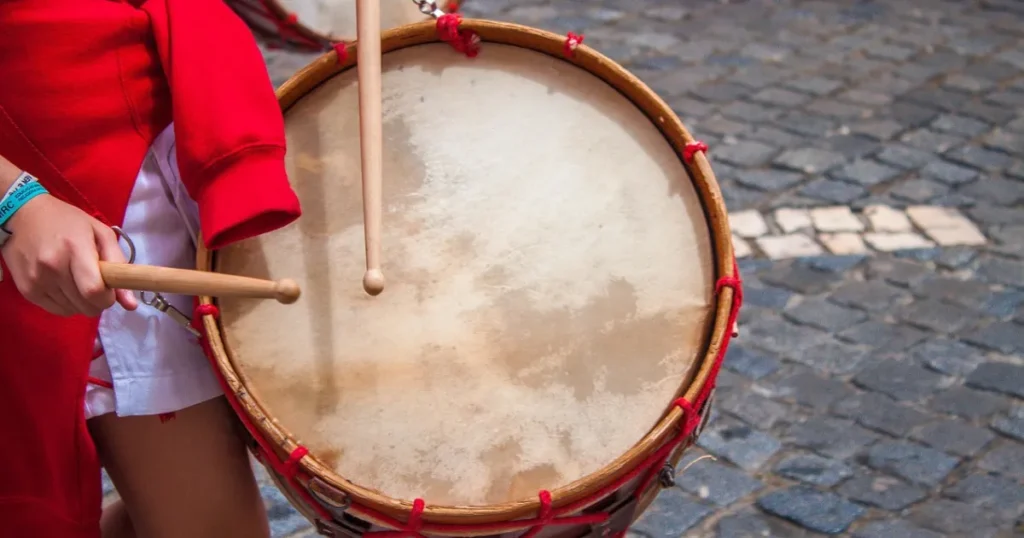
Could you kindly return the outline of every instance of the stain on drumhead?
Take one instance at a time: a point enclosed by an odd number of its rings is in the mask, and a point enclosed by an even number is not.
[[[220,270],[247,274],[246,264],[263,258],[271,278],[295,278],[304,290],[303,300],[287,307],[268,301],[225,300],[220,304],[227,343],[268,411],[345,479],[402,500],[424,497],[429,504],[480,505],[534,498],[538,489],[555,489],[601,468],[635,444],[654,424],[670,402],[706,341],[713,287],[710,237],[699,200],[680,160],[650,121],[613,89],[557,59],[516,48],[489,44],[485,54],[469,62],[442,44],[407,48],[384,56],[384,207],[382,251],[387,288],[371,299],[360,289],[364,260],[355,69],[322,84],[287,111],[288,170],[303,205],[304,216],[289,227],[223,250]]]

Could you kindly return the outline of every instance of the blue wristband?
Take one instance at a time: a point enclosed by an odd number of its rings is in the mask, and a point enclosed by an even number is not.
[[[27,173],[23,172],[0,201],[0,226],[2,226],[22,207],[32,199],[48,192],[34,177]]]

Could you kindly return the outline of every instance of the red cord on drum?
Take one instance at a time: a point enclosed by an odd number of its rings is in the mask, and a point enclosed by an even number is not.
[[[701,152],[706,154],[709,148],[704,142],[698,140],[693,142],[686,143],[684,147],[683,157],[685,162],[692,162],[694,157],[697,152]]]
[[[564,55],[567,57],[572,57],[579,45],[583,43],[584,39],[584,35],[580,34],[576,34],[570,31],[567,35],[563,50]]]
[[[439,38],[450,45],[457,51],[471,58],[476,57],[479,52],[479,46],[480,38],[475,32],[459,29],[462,19],[461,15],[457,13],[447,13],[438,17],[436,25]]]

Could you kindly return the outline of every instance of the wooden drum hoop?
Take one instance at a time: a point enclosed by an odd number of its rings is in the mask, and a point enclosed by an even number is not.
[[[599,508],[609,513],[608,522],[616,528],[591,531],[590,536],[618,536],[653,500],[661,488],[671,484],[671,470],[700,433],[709,415],[711,397],[724,353],[733,334],[742,296],[724,201],[704,151],[707,147],[694,139],[671,109],[645,84],[608,58],[582,44],[570,50],[564,36],[510,23],[464,19],[458,29],[479,35],[483,55],[489,42],[520,47],[559,58],[593,74],[622,93],[654,123],[679,156],[696,188],[712,237],[716,290],[713,304],[714,320],[704,342],[704,351],[682,380],[676,402],[669,404],[660,421],[636,445],[599,471],[551,491],[547,515],[538,497],[492,506],[434,506],[393,499],[344,479],[307,450],[267,410],[258,396],[258,389],[238,366],[224,340],[214,299],[200,296],[193,321],[206,336],[202,341],[238,417],[252,436],[254,451],[292,503],[328,535],[362,535],[338,524],[338,513],[371,523],[380,530],[396,529],[404,535],[484,536],[521,531],[550,524],[551,516],[580,514]],[[339,52],[329,51],[297,73],[276,91],[283,113],[325,80],[356,65],[355,44]],[[382,53],[418,45],[439,42],[439,25],[426,21],[382,32]],[[633,500],[624,523],[605,501],[622,490]],[[214,271],[216,254],[200,246],[197,258],[198,270]],[[333,522],[321,521],[334,515]],[[649,468],[636,472],[645,463]]]

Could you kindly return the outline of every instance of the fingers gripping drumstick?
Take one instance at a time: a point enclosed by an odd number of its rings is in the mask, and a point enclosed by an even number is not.
[[[385,282],[380,263],[382,204],[382,148],[381,71],[380,0],[358,0],[356,4],[357,14],[357,58],[360,118],[360,133],[364,220],[366,251],[366,272],[363,279],[364,290],[372,296],[382,292]]]

